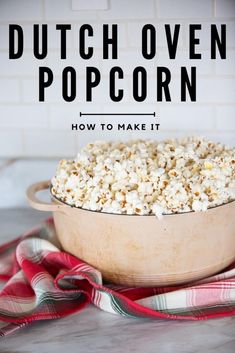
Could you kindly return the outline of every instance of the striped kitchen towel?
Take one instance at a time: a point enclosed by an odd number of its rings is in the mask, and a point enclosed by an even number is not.
[[[235,263],[221,273],[211,277],[185,285],[171,287],[137,288],[124,287],[102,283],[102,276],[99,271],[75,257],[65,252],[61,251],[57,242],[53,220],[49,219],[41,225],[10,242],[0,246],[0,280],[5,281],[5,285],[0,292],[0,335],[4,336],[35,320],[60,318],[80,310],[90,303],[110,313],[131,317],[196,320],[202,320],[234,315],[235,311]]]

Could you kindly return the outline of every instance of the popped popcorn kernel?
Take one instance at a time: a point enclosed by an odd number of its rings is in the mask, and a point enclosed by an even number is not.
[[[51,191],[54,196],[72,206],[80,207],[89,210],[121,214],[135,214],[140,215],[155,214],[160,220],[163,214],[179,213],[193,211],[198,212],[231,201],[235,200],[235,149],[197,137],[188,137],[180,139],[171,139],[163,141],[139,140],[127,142],[113,142],[97,141],[89,144],[80,151],[74,160],[63,159],[59,162],[56,173],[52,180],[52,186]]]
[[[213,164],[210,162],[206,161],[204,164],[205,169],[212,170],[213,168]]]

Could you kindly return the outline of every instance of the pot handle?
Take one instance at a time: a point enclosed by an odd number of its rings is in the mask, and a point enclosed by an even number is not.
[[[66,205],[61,204],[49,203],[39,200],[36,195],[37,192],[42,190],[49,189],[51,183],[50,180],[46,180],[48,181],[44,181],[33,184],[29,186],[26,192],[27,199],[30,205],[35,209],[42,211],[48,211],[53,212],[58,211],[62,211],[62,209],[66,208]]]

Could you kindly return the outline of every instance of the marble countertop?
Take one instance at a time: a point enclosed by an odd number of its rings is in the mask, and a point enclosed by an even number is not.
[[[103,312],[92,305],[78,313],[62,319],[47,321],[35,322],[12,335],[0,340],[0,353],[61,353],[67,351],[73,351],[85,353],[101,352],[118,353],[128,352],[165,353],[194,353],[198,352],[209,353],[235,353],[235,318],[226,318],[195,322],[123,318],[116,315]],[[47,215],[38,211],[32,210],[28,207],[24,195],[26,186],[33,182],[50,178],[58,161],[52,160],[12,160],[10,161],[0,161],[0,190],[1,194],[0,209],[0,243],[4,242],[13,238],[44,219]]]

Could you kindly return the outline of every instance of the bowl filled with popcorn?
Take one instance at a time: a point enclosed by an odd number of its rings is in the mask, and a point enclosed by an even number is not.
[[[27,190],[28,199],[33,208],[45,211],[52,211],[58,238],[63,249],[83,260],[101,271],[105,281],[130,286],[152,286],[171,285],[189,282],[217,273],[232,263],[235,259],[235,149],[197,137],[188,137],[180,139],[171,139],[160,142],[149,140],[137,140],[124,143],[97,141],[86,146],[79,152],[75,159],[60,161],[55,175],[52,180],[33,184]],[[50,189],[51,202],[47,203],[39,199],[35,193],[43,189]]]

